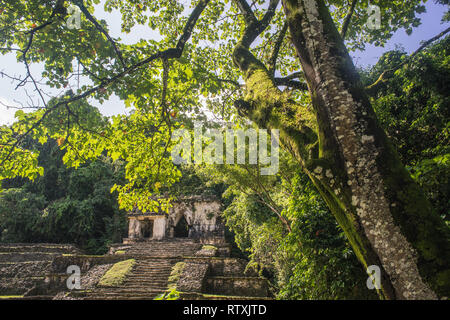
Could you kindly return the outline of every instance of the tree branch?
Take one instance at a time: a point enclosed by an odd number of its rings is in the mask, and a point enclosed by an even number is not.
[[[106,31],[96,20],[90,13],[86,7],[84,5],[82,0],[75,1],[77,5],[84,14],[88,20],[92,22],[97,29],[106,37],[111,44],[122,65],[122,66],[125,70],[126,66],[122,54],[120,50],[117,46],[115,42]]]
[[[240,10],[244,16],[244,20],[247,26],[253,23],[257,23],[258,21],[256,18],[250,5],[249,6],[246,0],[235,0],[235,2]]]
[[[37,121],[24,133],[18,136],[16,140],[7,154],[0,163],[1,167],[9,159],[14,151],[25,137],[29,135],[32,131],[42,124],[43,120],[52,112],[62,106],[65,106],[73,102],[86,98],[100,89],[105,87],[115,82],[154,60],[159,59],[164,59],[179,58],[183,51],[186,42],[190,37],[193,29],[201,14],[209,2],[209,0],[201,0],[194,9],[186,23],[184,30],[175,48],[171,48],[158,52],[143,60],[127,68],[110,78],[104,80],[98,85],[78,95],[68,98],[62,99],[54,105],[50,107],[46,107],[45,111],[41,118]],[[31,46],[33,33],[32,31],[27,49]],[[29,67],[26,61],[27,69],[29,71]],[[40,93],[40,91],[36,86],[36,90]]]
[[[275,14],[276,9],[279,3],[279,0],[270,0],[268,8],[264,16],[261,20],[256,19],[253,12],[250,7],[245,0],[235,0],[239,8],[244,15],[244,20],[246,24],[246,28],[241,40],[242,45],[244,45],[247,49],[261,33],[265,30]]]
[[[258,26],[254,28],[254,22],[246,25],[243,36],[236,46],[233,52],[233,61],[239,68],[243,74],[243,77],[246,83],[246,93],[245,100],[239,100],[235,101],[235,105],[240,115],[246,117],[255,122],[258,126],[266,128],[272,128],[280,130],[280,137],[285,145],[297,159],[303,159],[307,160],[311,154],[308,148],[317,141],[317,135],[313,129],[315,121],[315,115],[305,106],[296,103],[292,101],[278,89],[272,76],[263,63],[252,54],[249,49],[250,44],[266,29],[271,19],[264,19],[264,24],[258,21]],[[299,111],[302,119],[297,122],[291,120],[296,118]],[[274,11],[265,13],[265,17],[273,17]],[[276,9],[275,1],[271,1],[271,7]]]
[[[274,83],[278,86],[285,86],[289,87],[303,91],[307,91],[308,89],[308,87],[306,83],[298,81],[293,80],[289,78],[289,75],[288,77],[280,78],[276,77],[275,79],[274,77]]]
[[[342,39],[345,39],[348,28],[353,14],[355,10],[356,5],[358,1],[359,0],[353,0],[353,1],[350,8],[348,13],[344,21],[343,26],[341,31],[341,35]]]
[[[275,43],[273,51],[270,59],[269,60],[269,71],[274,77],[276,68],[276,63],[280,49],[286,34],[288,27],[288,26],[287,22],[285,22]]]

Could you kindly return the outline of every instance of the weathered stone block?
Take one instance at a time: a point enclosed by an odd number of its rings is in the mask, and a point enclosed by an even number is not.
[[[177,284],[177,290],[183,292],[203,292],[205,285],[205,280],[208,273],[209,267],[208,263],[203,263],[187,262],[184,267],[183,272]]]
[[[205,292],[207,293],[235,296],[262,297],[268,297],[268,283],[266,279],[257,277],[211,277],[206,280]]]

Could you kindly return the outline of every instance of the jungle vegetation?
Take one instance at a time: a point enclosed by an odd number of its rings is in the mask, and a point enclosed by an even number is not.
[[[366,267],[377,264],[382,274],[378,297],[384,299],[436,299],[450,295],[450,230],[448,225],[449,161],[448,138],[448,89],[449,73],[447,28],[412,53],[390,51],[370,70],[357,70],[348,52],[371,44],[383,46],[399,28],[411,33],[420,23],[418,15],[426,10],[422,1],[377,1],[382,19],[374,29],[371,6],[367,0],[198,0],[185,4],[171,0],[156,1],[110,0],[102,2],[106,13],[121,12],[121,30],[125,34],[138,24],[159,35],[132,44],[110,36],[107,21],[96,18],[97,0],[50,1],[0,0],[0,54],[14,54],[26,71],[20,76],[1,73],[20,88],[34,92],[27,102],[33,113],[19,107],[14,125],[0,127],[1,236],[8,241],[30,241],[31,236],[47,241],[65,241],[70,238],[91,250],[103,250],[108,242],[119,238],[124,222],[123,210],[169,208],[170,198],[157,196],[178,188],[181,193],[183,182],[202,181],[206,191],[220,193],[227,205],[223,216],[239,248],[249,255],[250,263],[270,270],[279,298],[374,298],[374,293],[365,287]],[[210,128],[244,128],[277,129],[280,133],[280,169],[276,175],[258,176],[258,166],[245,165],[179,166],[169,156],[177,142],[171,134],[178,129],[193,130],[194,121],[202,121]],[[93,103],[107,104],[110,97],[117,96],[129,109],[125,114],[104,117]],[[80,12],[80,26],[72,26],[74,10]],[[38,78],[31,66],[36,64],[44,67]],[[443,11],[443,22],[450,17]],[[447,6],[446,0],[436,1]]]

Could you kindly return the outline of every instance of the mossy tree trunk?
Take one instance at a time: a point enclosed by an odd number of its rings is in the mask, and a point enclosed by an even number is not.
[[[365,268],[371,265],[378,265],[382,271],[380,297],[387,299],[433,299],[450,295],[450,231],[441,218],[435,213],[419,188],[410,177],[379,124],[350,57],[323,0],[282,0],[293,45],[296,49],[312,101],[313,110],[300,106],[277,88],[272,75],[262,63],[255,58],[249,50],[250,45],[267,25],[271,18],[271,6],[262,20],[257,20],[243,1],[236,1],[244,13],[247,27],[243,36],[235,49],[233,60],[242,72],[246,85],[246,96],[235,104],[238,110],[261,127],[279,129],[283,146],[294,155],[317,188],[346,234],[357,256]]]

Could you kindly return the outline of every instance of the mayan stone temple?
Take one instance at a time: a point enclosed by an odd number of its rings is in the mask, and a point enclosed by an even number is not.
[[[128,235],[121,243],[111,244],[106,255],[87,255],[73,245],[49,244],[0,244],[0,295],[16,299],[97,300],[119,300],[166,299],[168,295],[175,295],[179,299],[270,299],[268,281],[252,269],[246,269],[247,261],[241,258],[231,256],[231,247],[225,237],[225,227],[221,219],[222,205],[219,199],[209,196],[185,196],[173,201],[169,212],[141,212],[136,209],[128,213]]]
[[[196,239],[202,243],[221,244],[225,243],[224,232],[224,226],[220,218],[221,205],[219,200],[214,197],[202,196],[193,196],[189,197],[182,197],[173,202],[168,215],[163,212],[154,212],[144,213],[136,209],[128,215],[129,227],[128,237],[123,240],[124,244],[133,243],[146,240],[157,240],[177,238],[183,238]]]

